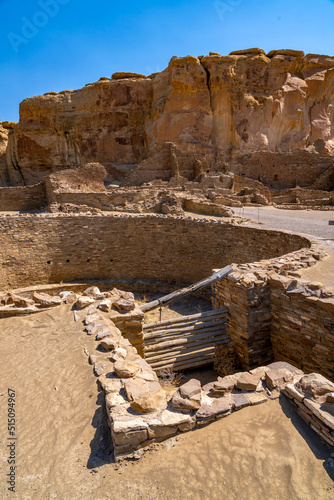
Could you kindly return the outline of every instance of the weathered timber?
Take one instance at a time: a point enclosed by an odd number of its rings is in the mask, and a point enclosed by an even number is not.
[[[143,330],[149,330],[161,326],[169,325],[173,325],[179,323],[185,323],[203,319],[204,320],[207,318],[216,317],[214,316],[221,317],[228,315],[228,308],[224,307],[224,308],[217,309],[199,313],[192,315],[179,317],[145,324],[143,326]]]
[[[165,342],[162,342],[145,346],[144,352],[147,353],[154,351],[161,350],[168,348],[175,345],[186,345],[193,344],[202,340],[203,339],[208,339],[221,336],[224,337],[228,337],[228,336],[225,330],[217,329],[216,330],[212,330],[209,334],[206,332],[195,335],[191,335],[187,337],[177,337],[172,340],[169,340]]]
[[[215,329],[219,327],[224,328],[224,326],[228,321],[227,317],[225,320],[218,320],[214,322],[206,323],[201,323],[189,326],[189,327],[178,328],[166,330],[157,330],[148,334],[144,335],[144,340],[150,342],[150,339],[159,338],[163,336],[172,336],[176,334],[180,335],[187,332],[197,332],[201,330],[209,330],[213,328]]]
[[[188,287],[178,290],[156,300],[141,306],[141,310],[144,312],[147,312],[165,304],[172,302],[181,297],[183,297],[200,289],[210,285],[228,275],[233,271],[233,267],[229,265],[222,269],[214,273],[209,277]]]
[[[149,363],[165,359],[168,359],[174,356],[180,356],[184,354],[193,352],[197,353],[206,348],[210,347],[214,347],[218,344],[216,340],[205,341],[196,345],[193,345],[186,348],[188,346],[175,346],[171,349],[155,352],[150,353],[150,356],[144,356],[145,360]],[[219,345],[229,342],[224,339],[219,339]]]
[[[212,346],[202,350],[198,352],[193,352],[189,354],[185,354],[180,356],[174,356],[174,358],[170,358],[167,363],[176,363],[178,364],[182,362],[180,361],[187,361],[197,359],[204,359],[205,355],[206,356],[208,360],[213,353],[214,353],[215,347],[216,346]],[[161,360],[153,363],[150,365],[154,368],[165,365],[166,364],[165,360]],[[210,361],[207,362],[210,363]]]

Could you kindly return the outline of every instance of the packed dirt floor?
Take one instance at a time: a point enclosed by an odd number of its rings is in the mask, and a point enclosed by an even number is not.
[[[0,320],[0,441],[0,498],[27,500],[52,499],[70,500],[75,499],[97,500],[110,498],[127,499],[226,499],[231,500],[334,499],[334,470],[327,465],[332,450],[303,422],[284,398],[242,410],[199,430],[185,434],[157,446],[138,461],[120,464],[113,463],[112,450],[103,403],[103,394],[99,389],[84,348],[91,354],[95,342],[84,333],[82,322],[75,322],[71,307],[63,305],[58,308],[31,316]],[[16,390],[16,455],[17,461],[15,494],[7,490],[6,476],[8,469],[7,388]]]

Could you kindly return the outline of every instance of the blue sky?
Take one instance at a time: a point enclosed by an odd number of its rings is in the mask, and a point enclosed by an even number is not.
[[[288,48],[303,50],[307,52],[334,55],[334,0],[310,0],[203,0],[156,1],[144,0],[130,1],[94,0],[0,0],[0,120],[18,120],[19,103],[25,98],[51,91],[58,91],[79,88],[104,76],[108,76],[117,71],[130,71],[148,74],[165,69],[172,56],[205,55],[211,51],[227,54],[233,50],[256,47],[266,50]]]

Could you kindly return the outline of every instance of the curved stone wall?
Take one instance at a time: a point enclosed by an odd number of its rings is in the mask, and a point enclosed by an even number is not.
[[[243,263],[273,258],[311,245],[306,238],[296,235],[274,231],[269,231],[206,220],[182,219],[165,216],[156,216],[104,215],[100,216],[54,215],[34,215],[0,216],[0,290],[33,284],[64,282],[76,280],[130,279],[134,280],[149,279],[178,284],[185,283],[192,283],[211,274],[213,268],[220,268],[231,263]]]

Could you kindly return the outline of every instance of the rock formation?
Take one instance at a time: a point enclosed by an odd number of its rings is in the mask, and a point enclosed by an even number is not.
[[[8,135],[10,130],[17,124],[13,122],[0,122],[0,186],[5,186],[11,183],[8,176],[7,168],[6,155],[8,140]]]
[[[334,58],[289,50],[276,50],[266,54],[262,49],[250,49],[223,56],[213,53],[204,57],[173,57],[165,71],[148,77],[131,73],[118,73],[75,91],[52,92],[24,100],[20,106],[20,121],[10,135],[7,157],[8,177],[13,185],[30,185],[56,170],[97,162],[105,167],[111,179],[122,179],[125,173],[142,162],[149,162],[154,155],[164,154],[165,143],[172,143],[184,153],[191,153],[206,166],[224,168],[226,161],[233,172],[258,180],[274,188],[310,187],[317,183],[316,189],[333,190],[334,120]],[[157,162],[155,170],[158,177],[160,166]]]

